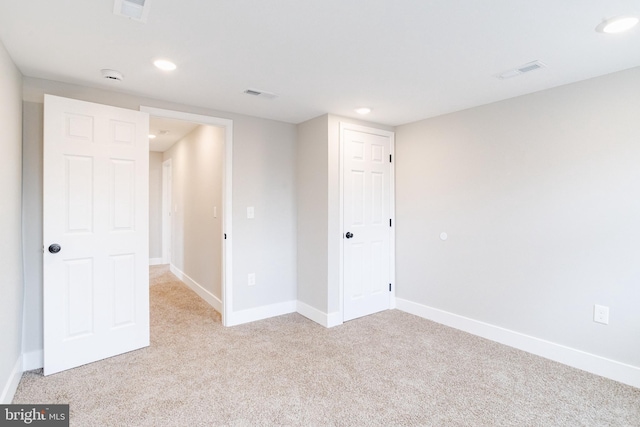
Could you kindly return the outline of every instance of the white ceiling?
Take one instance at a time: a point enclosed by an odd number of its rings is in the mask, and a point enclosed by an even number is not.
[[[153,139],[149,139],[149,150],[152,151],[163,152],[167,150],[177,142],[197,127],[200,124],[174,119],[163,118],[151,116],[149,123],[149,133],[157,136]]]
[[[191,105],[298,123],[325,113],[356,117],[353,108],[366,105],[374,109],[365,119],[389,125],[396,125],[504,99],[640,65],[640,28],[613,36],[595,32],[595,27],[605,18],[625,14],[640,15],[639,0],[219,0],[153,0],[146,25],[113,14],[113,0],[0,0],[0,38],[24,75],[120,91]],[[507,80],[498,80],[494,75],[535,60],[542,61],[549,67]],[[152,59],[170,57],[179,67],[171,74],[153,68]],[[105,81],[99,73],[104,67],[119,70],[126,76],[123,82]],[[273,101],[242,94],[249,87],[279,94]]]

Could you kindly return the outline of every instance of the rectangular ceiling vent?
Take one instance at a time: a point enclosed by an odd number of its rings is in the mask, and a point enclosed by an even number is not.
[[[142,23],[146,23],[149,13],[151,0],[114,0],[114,8],[113,13]]]
[[[255,89],[248,89],[244,91],[245,94],[270,100],[276,99],[278,96],[275,94],[261,90]]]
[[[510,70],[497,75],[497,78],[502,79],[506,79],[518,76],[522,74],[537,70],[546,67],[546,65],[539,61],[534,61],[523,65],[515,69]]]

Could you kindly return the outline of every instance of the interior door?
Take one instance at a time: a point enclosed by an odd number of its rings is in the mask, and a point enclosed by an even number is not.
[[[140,348],[149,345],[148,242],[148,114],[136,111],[45,95],[44,114],[43,204],[44,342],[44,374],[47,375]]]
[[[388,309],[391,301],[391,208],[391,160],[390,156],[392,133],[359,127],[354,129],[343,126],[342,133],[343,155],[343,222],[344,226],[343,245],[343,281],[344,285],[343,308],[343,320],[346,321]]]

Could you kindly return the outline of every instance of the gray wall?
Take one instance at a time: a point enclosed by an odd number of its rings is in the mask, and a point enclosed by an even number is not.
[[[234,309],[239,310],[296,300],[296,252],[295,163],[296,125],[178,104],[104,90],[45,80],[25,77],[23,88],[25,134],[30,134],[30,140],[24,142],[30,151],[24,155],[25,168],[41,173],[42,151],[42,113],[43,93],[138,110],[140,105],[224,118],[233,120],[234,135],[233,170],[233,229],[229,236],[233,240],[233,275]],[[25,298],[36,303],[25,305],[26,342],[25,351],[42,350],[42,274],[41,255],[32,253],[25,257],[25,270],[33,273],[25,280]],[[25,246],[41,247],[42,241],[41,231],[42,217],[42,188],[34,185],[24,190],[24,203],[30,207],[25,213],[25,230],[29,230],[25,238]],[[256,220],[246,220],[246,206],[255,206]],[[257,285],[252,287],[247,286],[247,273],[256,273]]]
[[[322,312],[327,314],[328,252],[328,155],[327,144],[328,138],[327,115],[298,124],[297,173],[297,224],[298,228],[297,257],[298,266],[297,289],[297,299],[302,302]]]
[[[42,350],[42,317],[43,303],[42,299],[43,287],[43,272],[42,268],[43,256],[42,204],[43,182],[43,105],[24,101],[23,106],[24,127],[23,132],[23,185],[22,189],[23,205],[23,221],[24,269],[24,286],[25,300],[29,302],[24,307],[24,332],[23,351],[28,352]]]
[[[0,228],[3,240],[0,249],[0,271],[2,271],[2,281],[0,303],[0,329],[2,338],[0,348],[0,394],[10,378],[13,369],[20,358],[22,345],[23,297],[23,284],[22,205],[22,105],[21,101],[22,77],[2,44],[0,43],[0,110],[0,129],[2,129],[2,156],[0,156],[0,193]]]
[[[173,219],[171,263],[197,283],[221,300],[222,264],[222,220],[223,216],[222,187],[223,154],[224,144],[224,129],[212,126],[199,126],[163,153],[164,161],[171,159],[172,169],[172,191]],[[214,218],[214,211],[217,207],[217,214]]]
[[[234,288],[233,303],[235,311],[296,300],[296,145],[297,133],[295,125],[264,119],[250,118],[246,116],[231,116],[234,120],[233,171],[233,236]],[[247,286],[249,273],[256,273],[256,286]],[[247,219],[247,206],[255,207],[255,219]]]
[[[149,153],[149,258],[162,258],[162,171],[163,153],[153,151]]]
[[[396,137],[397,297],[640,367],[640,116],[640,67],[630,70],[398,127]],[[610,324],[606,326],[593,322],[593,304],[610,306]],[[444,242],[438,238],[443,230],[450,237]]]

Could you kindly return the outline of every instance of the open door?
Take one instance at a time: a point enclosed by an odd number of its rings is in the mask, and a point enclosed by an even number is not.
[[[144,347],[149,345],[148,230],[148,113],[45,95],[44,112],[43,206],[44,342],[44,374],[47,375]]]

